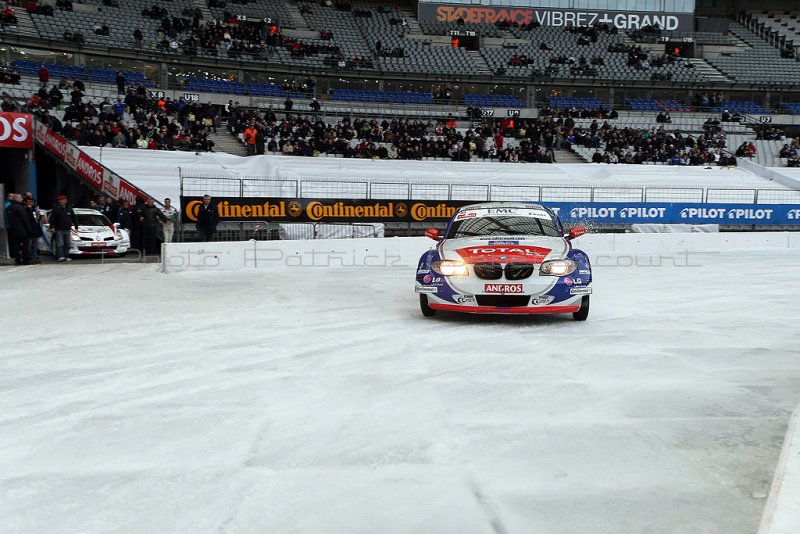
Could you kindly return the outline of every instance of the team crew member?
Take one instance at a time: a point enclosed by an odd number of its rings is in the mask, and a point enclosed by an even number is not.
[[[211,241],[219,219],[216,206],[211,203],[211,197],[208,195],[204,195],[203,203],[199,209],[196,227],[199,234],[199,241]]]
[[[157,236],[158,221],[166,222],[167,218],[163,214],[160,209],[156,207],[152,198],[148,198],[145,207],[142,209],[140,221],[142,233],[142,239],[145,253],[155,253],[158,251]]]
[[[175,230],[178,220],[178,210],[171,206],[171,200],[168,198],[164,198],[164,207],[160,210],[166,219],[163,224],[164,243],[170,243],[173,239]]]
[[[18,194],[14,194],[7,209],[7,213],[10,225],[10,246],[16,264],[31,265],[31,261],[29,241],[33,235],[33,225],[25,208],[22,203],[22,195]]]
[[[67,197],[63,195],[58,197],[58,203],[53,209],[50,216],[50,231],[54,233],[53,248],[59,262],[68,261],[72,261],[69,257],[70,241],[70,234],[73,227],[77,230],[77,225],[74,210],[67,203]]]

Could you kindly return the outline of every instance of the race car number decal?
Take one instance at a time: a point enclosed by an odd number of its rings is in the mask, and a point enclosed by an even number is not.
[[[512,294],[523,294],[523,284],[513,284],[501,283],[499,284],[484,284],[484,292],[487,293]]]

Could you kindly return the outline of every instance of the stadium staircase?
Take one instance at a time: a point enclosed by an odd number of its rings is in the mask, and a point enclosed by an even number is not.
[[[554,151],[555,163],[559,164],[588,163],[587,160],[571,150],[565,149]]]
[[[227,126],[223,124],[217,129],[217,133],[209,133],[209,139],[215,143],[213,150],[215,152],[226,153],[239,156],[247,156],[247,148],[238,138],[227,131]]]
[[[15,10],[15,14],[17,18],[17,30],[15,33],[22,36],[30,37],[39,39],[40,35],[36,28],[33,20],[27,10],[23,7],[17,7]]]
[[[494,74],[487,61],[479,51],[475,51],[469,50],[468,54],[475,66],[475,72],[471,75],[488,76],[493,76]]]
[[[714,83],[719,82],[729,83],[731,80],[723,73],[718,69],[714,67],[701,58],[691,58],[689,61],[704,80]]]
[[[193,7],[199,8],[202,14],[203,24],[207,23],[214,20],[214,16],[209,8],[206,0],[192,0]]]
[[[291,27],[297,30],[311,30],[311,29],[306,20],[301,13],[296,1],[290,1],[285,4],[286,9],[290,15],[291,21],[279,21],[282,25]],[[315,37],[318,37],[318,33],[315,32]]]

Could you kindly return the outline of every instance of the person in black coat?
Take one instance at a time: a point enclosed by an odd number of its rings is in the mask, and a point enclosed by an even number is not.
[[[140,197],[136,197],[136,201],[132,209],[132,216],[130,229],[131,235],[131,247],[138,250],[143,250],[143,235],[142,222],[144,214],[145,205],[144,200]]]
[[[26,197],[24,203],[27,215],[31,223],[32,231],[28,243],[32,263],[40,263],[39,258],[39,240],[44,235],[41,222],[41,215],[33,197]]]
[[[132,225],[132,211],[129,200],[124,200],[122,206],[118,209],[117,214],[117,221],[120,227],[130,232]]]
[[[9,244],[16,264],[21,264],[30,265],[31,263],[29,240],[34,232],[32,222],[25,208],[22,203],[22,196],[16,193],[7,209],[7,214],[10,226],[9,233],[10,242]]]
[[[199,241],[211,241],[219,220],[218,214],[216,206],[211,203],[211,197],[208,195],[204,195],[203,202],[198,212],[196,227],[199,235]]]
[[[70,261],[69,254],[71,237],[70,236],[73,226],[77,231],[77,224],[74,210],[67,203],[67,197],[63,195],[58,197],[58,203],[51,212],[49,220],[50,229],[54,233],[52,247],[58,261]]]
[[[143,234],[143,241],[145,253],[158,253],[158,245],[157,232],[159,220],[163,223],[167,221],[167,219],[158,207],[156,207],[152,198],[148,198],[147,203],[142,213],[142,218],[140,222],[142,226]]]

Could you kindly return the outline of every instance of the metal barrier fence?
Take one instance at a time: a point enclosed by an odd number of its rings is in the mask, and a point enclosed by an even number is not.
[[[231,177],[208,175],[188,175],[180,178],[181,194],[185,196],[200,196],[207,194],[212,196],[294,198],[319,198],[423,200],[510,201],[555,202],[655,202],[773,204],[800,204],[800,191],[785,189],[769,189],[737,187],[723,188],[719,187],[593,186],[571,186],[516,183],[500,184],[476,184],[456,182],[385,180],[305,178]]]

